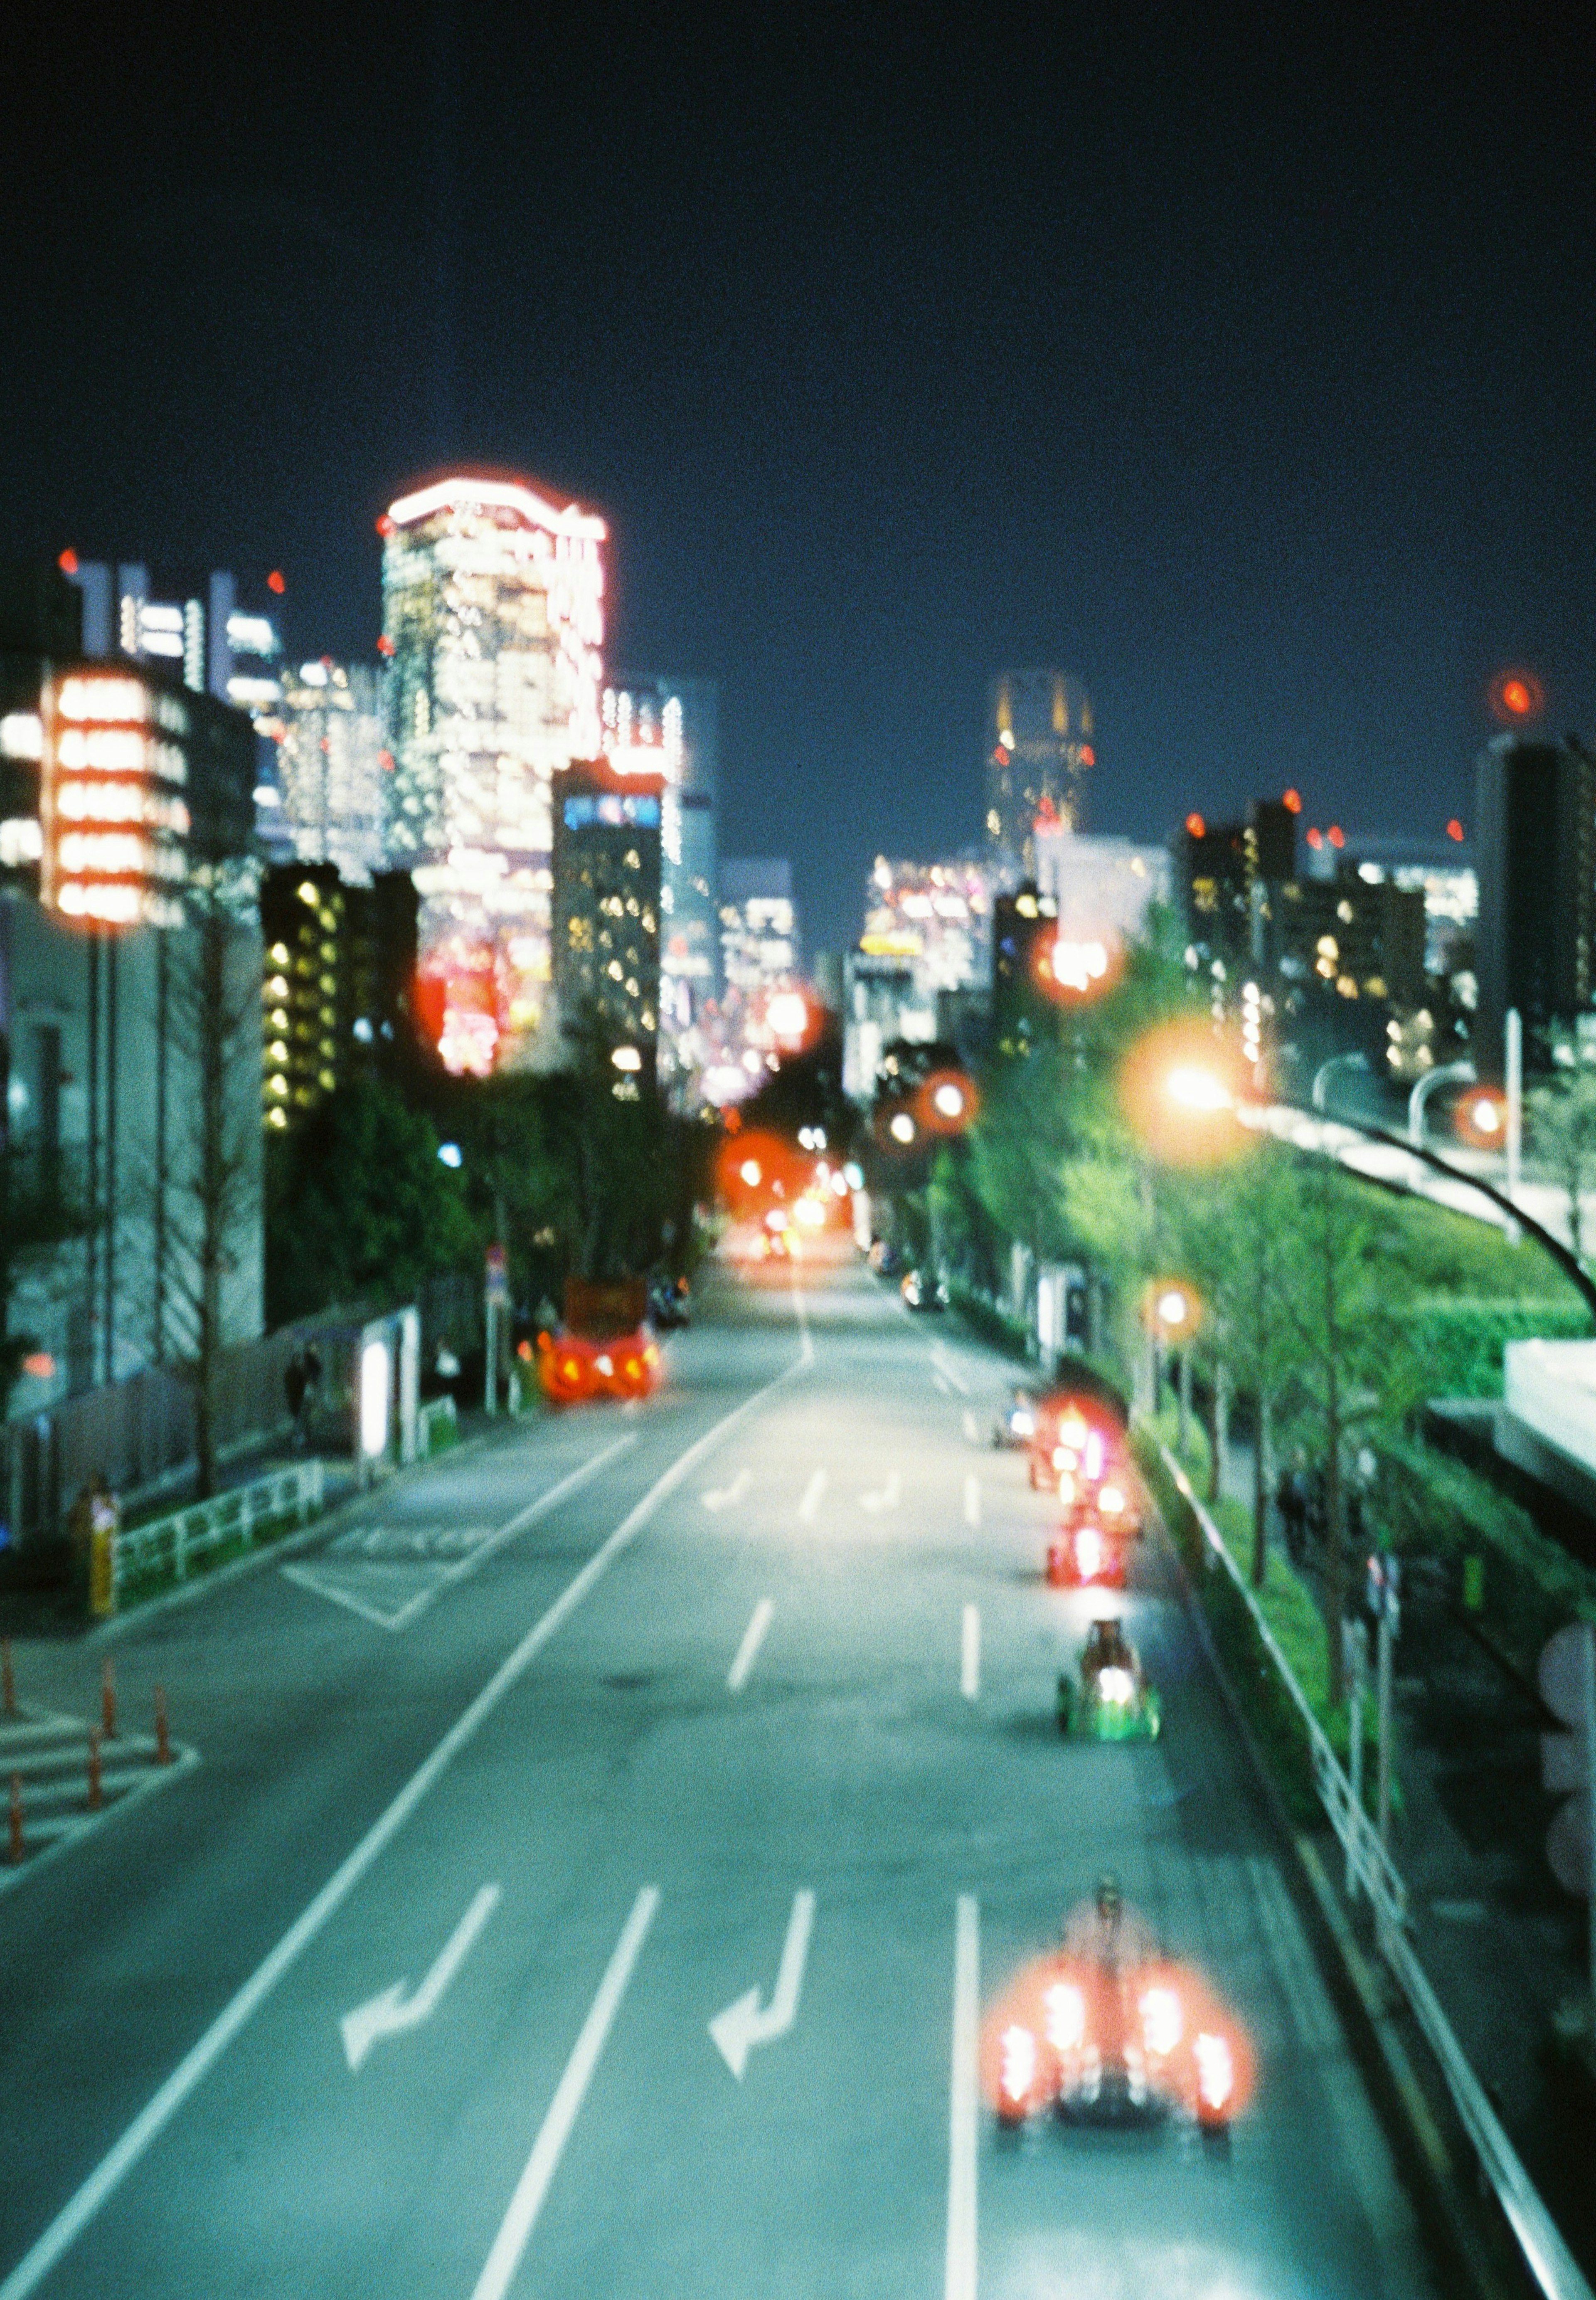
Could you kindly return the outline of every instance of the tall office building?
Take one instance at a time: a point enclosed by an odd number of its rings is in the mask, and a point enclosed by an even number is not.
[[[798,919],[793,894],[791,863],[779,858],[726,861],[720,868],[719,908],[722,977],[728,1001],[735,994],[745,1001],[796,980],[799,966]]]
[[[142,562],[83,562],[71,550],[61,554],[60,568],[82,596],[82,651],[90,657],[122,655],[165,668],[192,691],[204,691],[249,713],[259,732],[276,734],[274,721],[281,699],[280,670],[281,641],[271,614],[238,608],[237,578],[226,570],[175,580],[173,598],[153,597],[150,568]],[[281,590],[280,576],[267,579]]]
[[[376,671],[366,665],[344,666],[326,658],[282,673],[280,691],[281,737],[278,746],[274,833],[301,862],[332,862],[346,882],[365,882],[383,867],[386,727]]]
[[[262,989],[262,1120],[267,1128],[280,1131],[299,1125],[347,1079],[401,1069],[414,1048],[412,995],[417,948],[417,897],[411,880],[403,872],[379,873],[367,884],[344,882],[335,862],[322,861],[268,868],[260,883],[260,916],[264,951]]]
[[[618,1095],[655,1076],[660,1005],[662,771],[601,759],[575,762],[556,777],[553,862],[554,984],[562,1030],[578,1046],[594,1030],[612,1046]]]
[[[1000,671],[990,683],[986,727],[986,834],[989,851],[1011,881],[1035,875],[1035,833],[1037,819],[1078,830],[1085,823],[1085,777],[1096,763],[1093,714],[1090,700],[1077,682],[1061,671],[1043,668]]]
[[[717,986],[718,934],[715,809],[718,781],[718,689],[712,681],[661,677],[627,688],[605,688],[602,704],[605,754],[618,768],[662,772],[661,832],[660,1046],[661,1078],[687,1088],[711,1057],[705,1023]]]
[[[550,999],[553,848],[552,780],[573,761],[599,754],[604,521],[574,504],[559,506],[526,482],[453,475],[395,502],[378,524],[384,538],[384,652],[391,657],[385,841],[389,862],[412,870],[421,897],[422,970],[442,989],[442,1057],[452,1070],[484,1072],[528,1049]]]
[[[1507,1012],[1515,1008],[1521,1016],[1526,1066],[1548,1063],[1555,1025],[1572,1028],[1592,1007],[1596,980],[1596,761],[1571,737],[1555,743],[1504,734],[1488,743],[1477,763],[1475,848],[1478,877],[1476,1064],[1483,1075],[1500,1074]]]

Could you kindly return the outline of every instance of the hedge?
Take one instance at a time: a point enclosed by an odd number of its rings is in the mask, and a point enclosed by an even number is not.
[[[1500,1397],[1503,1390],[1503,1355],[1507,1342],[1525,1338],[1589,1338],[1591,1317],[1583,1304],[1563,1297],[1544,1301],[1430,1295],[1420,1298],[1409,1312],[1397,1313],[1409,1347],[1426,1370],[1427,1394],[1438,1397]]]

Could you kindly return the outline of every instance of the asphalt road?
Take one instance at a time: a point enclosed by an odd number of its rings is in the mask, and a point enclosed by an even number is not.
[[[1155,1543],[1145,1543],[1125,1607],[1166,1704],[1158,1746],[1064,1746],[1052,1721],[1052,1681],[1101,1599],[1048,1592],[1039,1575],[1047,1505],[985,1440],[1009,1370],[851,1271],[812,1291],[802,1322],[781,1294],[738,1297],[669,1346],[669,1388],[646,1407],[539,1420],[386,1489],[321,1546],[143,1623],[117,1647],[127,1712],[161,1680],[199,1765],[0,1900],[0,2296],[240,2294],[499,2300],[501,2296],[1004,2296],[1221,2300],[1427,2294],[1440,2288],[1285,1884],[1282,1858]],[[972,2090],[974,2019],[1103,1868],[1243,2013],[1259,2055],[1259,2093],[1225,2157],[1180,2134],[999,2133]],[[23,1654],[54,1699],[84,1656]]]

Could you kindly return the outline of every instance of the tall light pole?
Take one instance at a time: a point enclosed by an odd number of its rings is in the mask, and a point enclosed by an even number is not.
[[[1367,1054],[1355,1051],[1334,1056],[1319,1066],[1313,1079],[1310,1093],[1310,1100],[1315,1112],[1323,1114],[1326,1112],[1328,1082],[1331,1076],[1338,1068],[1355,1068],[1367,1072],[1369,1067]]]

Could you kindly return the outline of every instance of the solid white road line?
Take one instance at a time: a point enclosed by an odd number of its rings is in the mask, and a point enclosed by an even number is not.
[[[967,1524],[972,1527],[979,1526],[981,1520],[981,1496],[979,1481],[974,1472],[967,1474],[964,1480],[963,1497],[964,1518]]]
[[[977,2072],[979,2009],[979,1909],[975,1896],[960,1895],[957,1901],[950,2118],[950,2157],[944,2300],[976,2300],[977,2237]]]
[[[978,1606],[972,1603],[964,1604],[962,1621],[960,1689],[964,1697],[971,1701],[978,1699],[980,1678],[980,1617]]]
[[[813,1524],[817,1517],[820,1502],[827,1486],[827,1471],[823,1468],[817,1468],[810,1476],[799,1505],[798,1515],[802,1522]]]
[[[934,1366],[932,1372],[932,1379],[935,1386],[943,1396],[951,1395],[951,1386],[947,1379],[939,1369]]]
[[[761,1598],[757,1604],[728,1672],[727,1681],[727,1690],[733,1693],[740,1692],[745,1684],[773,1616],[773,1602],[768,1598]]]
[[[658,1888],[649,1886],[639,1893],[563,2073],[473,2294],[473,2300],[502,2300],[516,2272],[661,1899]]]
[[[725,1436],[813,1360],[802,1355],[691,1445],[651,1488],[520,1641],[370,1829],[0,2285],[0,2300],[27,2300],[120,2186],[262,2004],[334,1914],[453,1762],[611,1563],[650,1520],[658,1507]]]

